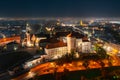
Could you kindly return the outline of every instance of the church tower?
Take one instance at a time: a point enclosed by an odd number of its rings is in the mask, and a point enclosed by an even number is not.
[[[80,24],[82,27],[83,23],[83,22],[84,21],[80,20]]]
[[[28,32],[30,32],[31,28],[30,29],[30,24],[28,23],[26,23],[26,32],[30,31]]]
[[[31,42],[30,35],[30,29],[31,31],[30,26],[27,22],[26,24],[26,32],[27,42],[27,46],[30,46]]]

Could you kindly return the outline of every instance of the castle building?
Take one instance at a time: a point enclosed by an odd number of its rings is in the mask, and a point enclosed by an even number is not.
[[[92,49],[91,43],[86,36],[82,38],[82,53],[90,53],[91,51],[91,47]]]
[[[65,31],[67,32],[57,32],[55,36],[55,38],[57,38],[59,40],[65,42],[63,43],[67,43],[67,35],[71,33],[69,32]]]
[[[63,37],[59,38],[58,38],[55,40],[54,41],[55,37],[52,41],[54,42],[49,42],[47,45],[46,43],[45,52],[47,55],[47,57],[52,58],[57,58],[62,56],[63,55],[68,54],[66,53],[70,54],[73,50],[73,52],[84,53],[90,53],[91,51],[91,43],[88,39],[87,36],[84,35],[77,32],[73,32],[69,33],[66,37],[66,42],[64,42],[65,35],[63,39]],[[56,40],[59,39],[59,41]]]
[[[53,58],[53,59],[61,57],[61,56],[66,54],[67,52],[67,44],[61,41],[60,41],[56,43],[51,43],[46,46],[45,51],[47,55],[49,58]]]

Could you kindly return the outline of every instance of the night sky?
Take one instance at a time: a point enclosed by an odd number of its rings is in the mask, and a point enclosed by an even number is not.
[[[0,0],[0,17],[120,17],[120,0]]]

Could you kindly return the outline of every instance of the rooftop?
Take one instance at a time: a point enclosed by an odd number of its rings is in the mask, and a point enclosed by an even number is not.
[[[71,37],[82,38],[84,37],[84,35],[77,32],[71,32],[71,33],[67,35],[67,37]]]
[[[82,39],[83,42],[89,42],[88,38],[86,37],[88,36],[84,36]]]
[[[47,39],[42,39],[41,38],[40,43],[58,43],[60,41],[55,38],[49,38]]]
[[[41,33],[37,34],[34,35],[37,37],[49,37],[49,34]]]
[[[71,33],[69,32],[57,32],[55,36],[58,37],[65,37],[69,34]]]
[[[48,44],[46,47],[46,49],[50,49],[54,48],[67,46],[67,43],[65,43],[61,41],[58,42],[53,44],[53,43]]]

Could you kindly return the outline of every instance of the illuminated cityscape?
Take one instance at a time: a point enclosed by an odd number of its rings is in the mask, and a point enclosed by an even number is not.
[[[81,0],[55,0],[51,1],[47,0],[43,1],[35,0],[36,1],[28,0],[22,0],[16,1],[18,0],[9,1],[3,0],[5,1],[0,1],[0,7],[1,11],[0,16],[0,80],[120,80],[120,14],[120,10],[119,12],[120,7],[119,5],[120,1],[96,0],[91,1]]]

